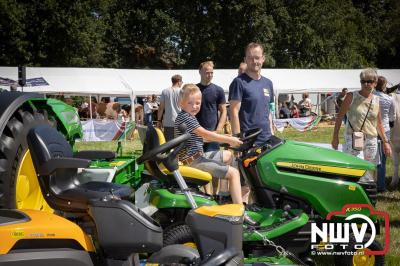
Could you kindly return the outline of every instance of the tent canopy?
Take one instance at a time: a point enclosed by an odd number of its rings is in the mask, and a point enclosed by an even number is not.
[[[132,90],[124,84],[114,69],[86,68],[54,68],[26,67],[26,78],[32,78],[43,77],[49,84],[49,86],[24,87],[24,91],[30,92],[49,93],[60,93],[78,95],[98,94],[99,95],[132,96]],[[17,67],[0,67],[0,77],[6,77],[14,80],[18,80],[18,72]]]
[[[26,73],[27,78],[32,78],[43,77],[49,84],[49,86],[24,87],[24,91],[31,91],[43,93],[60,93],[82,95],[103,95],[126,96],[132,97],[136,96],[154,94],[160,94],[163,89],[171,85],[171,77],[176,74],[182,75],[184,83],[198,83],[200,80],[198,70],[161,70],[139,69],[112,69],[90,68],[56,68],[26,67]],[[338,70],[334,69],[263,69],[261,74],[272,80],[274,85],[274,90],[278,93],[300,93],[304,92],[319,93],[337,92],[344,88],[352,90],[360,88],[359,77],[361,69],[342,69]],[[228,93],[230,83],[237,75],[237,69],[214,69],[214,75],[213,82],[221,87]],[[379,69],[378,74],[386,77],[389,83],[396,84],[400,82],[400,69]],[[0,77],[18,80],[17,67],[0,67]]]

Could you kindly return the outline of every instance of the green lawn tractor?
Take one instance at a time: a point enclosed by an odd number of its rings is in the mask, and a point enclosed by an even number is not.
[[[239,169],[254,193],[254,203],[247,206],[248,214],[259,224],[255,226],[245,226],[244,231],[244,243],[243,248],[245,256],[248,260],[276,254],[276,246],[282,246],[297,255],[306,263],[313,263],[309,255],[310,247],[311,223],[319,224],[326,222],[328,213],[340,211],[346,204],[365,204],[373,207],[376,201],[376,185],[369,172],[374,170],[374,165],[358,158],[336,151],[292,141],[285,141],[275,137],[260,147],[252,147],[259,131],[254,129],[243,138],[244,144],[236,150],[241,153],[238,162]],[[192,235],[184,221],[190,205],[186,200],[183,192],[156,156],[145,163],[145,168],[150,174],[143,173],[141,178],[150,180],[146,192],[150,205],[157,207],[157,211],[153,214],[165,229],[164,240],[165,245],[193,242]],[[188,166],[180,166],[194,196],[194,201],[198,204],[219,204],[211,196],[204,193],[198,188],[211,180],[211,176],[207,173],[191,172]],[[353,265],[353,261],[372,261],[379,265],[383,264],[384,256],[353,255],[355,256],[335,256],[336,265]],[[144,145],[144,152],[154,149],[164,142],[161,130],[149,126]],[[331,222],[345,222],[347,217],[356,212],[370,217],[379,233],[379,224],[376,216],[371,214],[367,208],[347,212],[333,217]],[[375,240],[369,249],[382,250],[381,245]],[[273,239],[273,244],[267,241]]]
[[[165,157],[171,156],[159,152],[160,142],[165,144],[161,130],[149,126],[146,133],[143,154],[153,154],[144,161],[146,171],[142,175],[143,182],[150,181],[147,185],[147,199],[150,205],[157,207],[157,211],[152,215],[165,228],[164,237],[164,245],[180,244],[191,245],[195,242],[192,233],[185,222],[187,212],[194,206],[207,204],[212,205],[219,204],[212,197],[201,192],[198,188],[208,183],[212,178],[210,174],[187,166],[179,165],[179,171],[184,177],[185,182],[189,184],[189,189],[184,188],[176,181],[172,172],[169,168]],[[293,210],[289,216],[284,210],[263,208],[258,214],[264,218],[260,227],[244,227],[244,239],[252,240],[255,236],[262,247],[252,250],[255,252],[245,252],[245,264],[251,264],[255,263],[278,264],[283,263],[275,260],[282,258],[289,254],[294,262],[301,265],[313,262],[309,255],[309,247],[310,239],[309,234],[310,228],[308,215],[300,210]],[[189,201],[184,195],[189,192],[194,197]],[[246,240],[242,249],[246,250]],[[292,243],[288,246],[284,241]]]
[[[259,223],[259,227],[244,227],[244,250],[247,263],[263,260],[270,261],[270,257],[280,253],[280,245],[296,254],[306,263],[312,263],[309,253],[310,233],[310,222],[322,223],[330,212],[340,210],[347,203],[374,204],[376,199],[376,187],[369,174],[375,167],[364,161],[342,153],[292,141],[285,141],[275,138],[261,147],[253,148],[251,144],[256,132],[250,132],[247,136],[245,143],[240,149],[242,155],[238,160],[239,169],[253,191],[255,202],[247,207],[248,214]],[[46,99],[36,94],[12,92],[0,92],[0,207],[54,211],[46,203],[41,192],[26,141],[27,132],[33,127],[40,124],[48,124],[54,127],[65,136],[71,145],[75,139],[81,137],[81,127],[75,110],[64,103],[51,99]],[[155,157],[145,163],[146,171],[143,172],[143,165],[137,163],[134,156],[116,157],[114,153],[106,152],[81,152],[80,157],[92,160],[90,167],[84,168],[79,177],[84,181],[105,181],[129,185],[136,190],[134,203],[158,221],[164,229],[164,244],[183,243],[188,244],[193,241],[192,233],[184,223],[191,206],[175,179],[172,172],[157,162]],[[180,166],[179,171],[185,177],[197,206],[208,205],[216,205],[222,203],[198,189],[209,182],[212,178],[210,174],[185,166]],[[154,129],[144,148],[144,152],[165,142],[162,134],[158,129]],[[336,221],[343,221],[348,214],[335,217]],[[381,257],[373,257],[378,262],[382,261]],[[377,217],[370,216],[376,224]],[[377,244],[372,247],[379,249]],[[370,259],[362,257],[361,260]],[[358,258],[345,258],[349,260]]]

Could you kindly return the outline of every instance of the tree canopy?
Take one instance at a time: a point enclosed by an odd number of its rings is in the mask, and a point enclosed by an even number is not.
[[[360,68],[368,66],[382,68],[400,68],[400,2],[396,0],[304,0],[300,1],[288,0],[197,0],[189,1],[167,0],[63,0],[0,0],[0,65],[7,66],[17,65],[40,66],[137,68],[197,68],[200,62],[213,59],[217,68],[236,68],[243,58],[246,44],[253,41],[263,44],[266,55],[265,67],[288,68]]]

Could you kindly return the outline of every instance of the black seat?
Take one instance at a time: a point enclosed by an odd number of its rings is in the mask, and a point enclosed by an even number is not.
[[[30,150],[34,166],[39,179],[39,183],[43,194],[48,204],[54,209],[69,212],[85,212],[87,209],[88,201],[94,199],[100,199],[105,197],[116,196],[126,200],[133,192],[131,188],[127,186],[104,182],[97,182],[93,181],[84,183],[80,182],[77,169],[89,167],[90,160],[74,158],[72,150],[69,144],[61,134],[55,129],[48,125],[41,125],[31,129],[28,134],[27,139],[28,146]]]

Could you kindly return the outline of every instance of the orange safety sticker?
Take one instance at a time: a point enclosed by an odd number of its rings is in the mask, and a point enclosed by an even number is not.
[[[257,156],[253,156],[255,157],[251,157],[244,160],[243,163],[244,167],[245,167],[247,168],[251,162],[257,159]]]

